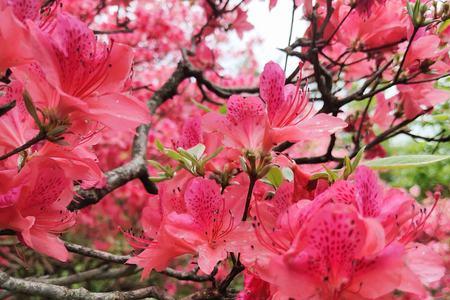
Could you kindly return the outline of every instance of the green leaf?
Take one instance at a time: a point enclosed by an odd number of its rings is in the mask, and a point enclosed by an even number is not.
[[[245,160],[242,156],[240,157],[239,158],[241,167],[244,172],[248,172],[248,168],[249,169]]]
[[[198,108],[206,112],[210,112],[211,110],[211,109],[197,101],[193,99],[191,99],[191,102]]]
[[[283,175],[281,170],[277,167],[272,167],[268,172],[266,176],[267,180],[275,187],[279,187],[281,184],[283,180]]]
[[[345,166],[343,174],[344,179],[347,179],[349,175],[350,176],[353,171],[353,169],[352,164],[348,156],[345,156],[344,161]]]
[[[177,152],[171,149],[167,149],[166,151],[166,155],[171,158],[179,161],[183,161],[183,157]]]
[[[195,157],[197,158],[197,160],[201,158],[206,148],[203,144],[200,143],[193,147],[192,147],[186,151]]]
[[[354,158],[352,164],[353,171],[355,168],[356,170],[356,168],[359,164],[363,156],[365,150],[365,146],[363,146],[358,152]]]
[[[412,6],[408,0],[406,4],[407,6],[407,10],[409,15],[412,17],[413,13],[412,8]]]
[[[164,146],[159,139],[156,139],[155,141],[155,145],[157,149],[161,152],[164,152],[164,148],[166,148]]]
[[[26,108],[29,113],[32,117],[39,128],[42,129],[42,125],[37,113],[36,109],[29,93],[25,90],[23,93],[23,97]]]
[[[197,159],[194,155],[180,147],[178,149],[177,147],[178,154],[184,158],[184,159],[192,162],[196,162],[197,160]]]
[[[220,106],[218,110],[219,113],[225,115],[227,112],[227,106],[224,104]]]
[[[444,30],[445,32],[446,28],[450,25],[450,19],[447,20],[443,22],[442,21],[438,29],[438,33],[441,34]]]
[[[160,176],[156,177],[149,177],[149,180],[153,182],[158,183],[169,179],[168,177],[164,176]]]
[[[311,180],[322,179],[327,179],[328,181],[329,177],[328,173],[324,172],[318,172],[320,173],[316,173],[311,176]]]
[[[440,114],[436,115],[433,115],[432,118],[436,121],[445,121],[449,120],[450,116],[446,114]]]
[[[148,163],[154,167],[155,169],[165,172],[166,170],[167,169],[158,162],[154,160],[148,160]]]
[[[323,164],[323,168],[324,168],[326,173],[328,174],[328,178],[329,182],[334,182],[339,179],[339,174],[335,171],[328,168],[324,165]]]
[[[411,167],[428,165],[434,163],[450,159],[450,155],[401,155],[399,156],[395,156],[384,158],[377,159],[369,161],[364,162],[363,164],[373,169],[393,169]]]
[[[287,167],[283,167],[281,170],[284,177],[287,181],[293,181],[294,179],[294,174],[291,168]]]

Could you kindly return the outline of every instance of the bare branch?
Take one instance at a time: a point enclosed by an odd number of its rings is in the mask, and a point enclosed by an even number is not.
[[[407,131],[403,130],[404,131],[400,131],[399,134],[404,134],[409,136],[415,139],[420,139],[429,142],[449,142],[450,140],[450,136],[443,136],[439,138],[437,136],[441,135],[442,133],[442,132],[437,135],[434,137],[427,137],[413,134]]]
[[[79,254],[81,255],[98,259],[108,262],[123,264],[129,259],[131,258],[131,256],[125,255],[117,255],[83,246],[67,242],[64,243],[68,251]],[[195,270],[188,272],[178,271],[171,268],[167,268],[159,273],[181,280],[200,282],[211,281],[217,272],[217,267],[210,275],[197,275]]]
[[[216,291],[212,289],[205,289],[207,290],[202,290],[180,299],[183,300],[211,300],[234,299],[234,297],[227,298],[225,297],[217,291]]]
[[[122,28],[124,29],[106,30],[93,30],[94,34],[101,35],[119,34],[122,33],[132,33],[134,30],[130,28]]]
[[[47,283],[30,281],[12,277],[0,270],[0,288],[7,290],[13,293],[45,297],[46,299],[69,300],[117,300],[140,299],[147,297],[151,297],[163,300],[173,300],[173,298],[167,295],[164,291],[159,288],[151,286],[131,291],[120,291],[100,293],[93,293],[83,288],[73,289]]]
[[[417,33],[420,27],[414,26],[413,32],[410,38],[407,46],[403,56],[396,74],[393,80],[394,82],[397,81],[402,71],[402,69],[411,46]]]
[[[179,271],[175,270],[171,268],[167,268],[159,273],[163,274],[176,279],[184,281],[204,282],[209,281],[213,281],[214,277],[217,273],[219,268],[215,267],[212,273],[208,275],[197,275],[196,272],[197,270],[187,272]]]
[[[233,266],[233,267],[230,272],[226,277],[221,283],[219,286],[219,292],[223,293],[221,294],[226,294],[227,290],[227,289],[234,279],[237,276],[245,269],[244,265],[242,265],[238,259],[236,263]]]
[[[117,278],[130,275],[135,273],[139,270],[134,266],[125,266],[118,268],[110,268],[110,266],[105,264],[97,268],[77,273],[60,278],[26,278],[31,281],[42,282],[51,284],[67,286],[76,283],[92,280],[97,280],[110,279]]]
[[[5,114],[16,106],[16,101],[14,100],[10,102],[0,106],[0,117]]]
[[[68,209],[72,211],[80,209],[98,202],[109,193],[122,186],[131,180],[139,178],[143,179],[148,178],[146,159],[146,150],[149,126],[147,125],[140,125],[137,130],[137,134],[134,139],[133,146],[132,160],[121,166],[105,173],[107,181],[105,187],[101,188],[82,189],[79,187],[76,188],[76,195],[73,201],[69,204]],[[146,182],[145,187],[149,193],[157,194],[157,189],[153,182]]]
[[[68,251],[79,254],[85,256],[99,259],[104,261],[122,264],[123,264],[132,256],[121,255],[117,255],[106,252],[105,251],[97,250],[87,247],[76,244],[65,242],[65,245]]]

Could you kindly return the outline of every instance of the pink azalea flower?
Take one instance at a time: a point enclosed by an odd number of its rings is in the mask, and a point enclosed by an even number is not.
[[[179,139],[176,146],[186,149],[192,148],[198,144],[203,142],[203,138],[201,126],[201,117],[191,117],[185,121],[182,127]]]
[[[144,268],[142,278],[147,277],[153,269],[160,271],[167,267],[171,260],[183,254],[194,253],[194,249],[189,244],[170,235],[166,228],[167,218],[170,213],[174,212],[182,214],[186,211],[183,195],[187,185],[194,178],[191,174],[185,171],[180,171],[172,180],[162,183],[159,187],[159,191],[158,196],[155,196],[143,210],[141,218],[141,223],[144,230],[144,237],[138,237],[125,233],[131,245],[142,252],[128,260],[127,263],[134,264]]]
[[[131,130],[140,124],[149,122],[148,112],[144,103],[129,95],[123,93],[124,85],[129,76],[133,57],[131,48],[122,44],[114,43],[108,46],[97,41],[93,33],[84,23],[72,16],[65,13],[58,13],[53,19],[41,29],[35,24],[29,23],[35,41],[34,46],[35,56],[39,65],[27,66],[14,69],[15,74],[25,85],[33,100],[47,111],[55,110],[56,115],[60,118],[69,118],[70,123],[95,121],[117,130]]]
[[[329,299],[373,299],[387,295],[397,289],[421,296],[425,294],[424,286],[440,279],[444,274],[442,263],[432,250],[421,244],[411,244],[410,241],[423,226],[424,217],[410,209],[414,200],[399,192],[392,189],[385,193],[374,172],[365,167],[358,167],[353,181],[338,181],[311,201],[307,200],[295,202],[292,183],[282,184],[271,201],[256,202],[256,210],[255,233],[259,241],[254,259],[246,262],[259,277],[270,283],[276,297],[292,297],[296,299],[324,298]],[[423,259],[427,254],[434,258],[428,261]],[[417,270],[425,270],[422,275]]]
[[[360,13],[356,12],[350,14],[345,22],[344,22],[335,36],[338,43],[342,43],[347,47],[359,49],[357,48],[371,49],[390,44],[399,42],[407,39],[407,27],[410,22],[409,16],[405,13],[403,1],[385,1],[385,5],[371,5],[370,14],[362,17]],[[338,26],[342,20],[347,14],[350,9],[349,6],[337,4],[336,8],[337,12],[333,14],[331,22],[334,26]],[[363,0],[366,4],[374,3],[374,0]],[[390,47],[386,47],[381,50],[390,51]],[[359,6],[364,10],[365,5]],[[336,57],[340,55],[340,51]],[[330,34],[334,31],[331,30]]]
[[[404,85],[398,85],[397,87],[399,91],[398,97],[397,99],[403,103],[403,107],[406,118],[411,119],[422,113],[426,110],[443,103],[450,98],[450,94],[446,91],[437,89],[433,86],[433,83],[420,83],[422,84]]]
[[[198,264],[201,270],[206,273],[211,273],[217,262],[227,258],[227,252],[232,252],[237,249],[235,244],[241,243],[246,240],[246,235],[250,234],[250,227],[245,224],[238,226],[243,212],[244,204],[242,197],[243,188],[229,187],[222,196],[220,192],[220,186],[213,181],[207,179],[195,178],[191,182],[185,192],[184,196],[184,200],[186,207],[186,212],[182,214],[174,212],[168,215],[168,219],[166,228],[170,235],[186,242],[198,253]]]
[[[7,193],[0,196],[1,201],[0,214],[0,227],[16,231],[18,238],[29,247],[37,251],[62,261],[68,261],[69,255],[63,243],[57,235],[72,226],[75,222],[73,214],[67,210],[67,206],[73,198],[72,183],[71,179],[66,177],[63,170],[55,163],[49,160],[39,158],[32,161],[25,166],[17,176],[10,181],[10,189]]]
[[[296,142],[302,140],[311,140],[329,135],[347,126],[345,122],[338,118],[326,115],[321,113],[316,115],[311,114],[313,108],[309,101],[308,95],[306,90],[301,90],[299,85],[296,87],[290,84],[285,86],[284,83],[285,79],[284,74],[280,66],[273,62],[269,62],[265,66],[260,78],[260,96],[267,106],[267,111],[270,127],[270,132],[266,142],[270,142],[274,145],[284,141]],[[301,77],[297,80],[301,82]]]
[[[383,4],[387,1],[385,0],[357,0],[356,3],[356,7],[357,11],[361,14],[366,14],[364,15],[369,16],[371,12],[373,6],[377,4]]]
[[[378,94],[376,97],[377,102],[375,111],[372,118],[371,118],[374,123],[378,125],[381,129],[386,130],[389,126],[394,125],[395,115],[394,116],[395,110],[395,103],[396,97],[392,97],[388,99],[382,94]]]
[[[431,71],[442,71],[438,69],[444,65],[435,62],[441,59],[448,54],[448,47],[443,47],[445,48],[440,47],[441,40],[438,36],[432,35],[425,35],[424,31],[419,31],[419,33],[412,43],[409,49],[404,62],[404,67],[409,73],[411,75],[424,70],[426,72],[435,73]],[[436,72],[439,73],[444,73],[450,69],[450,68],[447,64],[446,70],[441,70],[444,72]],[[407,42],[404,43],[406,48]],[[430,76],[434,77],[437,75],[432,75]],[[435,70],[436,65],[438,68]]]
[[[314,295],[329,299],[337,298],[345,290],[353,285],[352,281],[358,275],[354,267],[356,261],[362,270],[367,263],[364,257],[371,257],[380,249],[379,244],[383,245],[384,241],[377,241],[376,246],[373,244],[382,231],[382,227],[377,223],[360,218],[357,213],[352,207],[341,204],[328,204],[319,209],[308,221],[301,226],[301,230],[297,231],[297,235],[293,243],[283,255],[274,255],[268,264],[273,268],[279,267],[280,273],[275,276],[271,276],[266,268],[262,269],[261,273],[262,278],[276,285],[282,294],[300,299],[307,299]],[[397,286],[402,276],[398,274]],[[391,274],[396,272],[391,269]],[[360,293],[365,292],[360,289]]]
[[[38,130],[34,128],[34,122],[27,111],[23,99],[23,85],[18,81],[13,81],[7,85],[0,85],[0,90],[4,93],[0,98],[0,105],[6,104],[12,101],[16,101],[16,107],[0,118],[0,153],[3,154],[23,144],[37,134]]]
[[[92,139],[89,137],[79,137],[69,134],[65,135],[65,142],[69,145],[60,145],[47,141],[42,141],[22,153],[20,159],[25,158],[24,163],[38,157],[50,159],[64,169],[67,176],[75,180],[82,180],[82,187],[89,187],[101,182],[103,178],[103,174],[97,164],[97,157],[88,149],[92,144]],[[9,84],[2,87],[5,93],[0,99],[0,104],[4,104],[14,100],[16,101],[16,107],[0,118],[0,154],[6,153],[26,143],[38,133],[38,129],[33,120],[27,111],[23,99],[23,85],[18,81],[13,81]],[[18,159],[18,155],[14,155],[7,160],[2,162],[5,168],[12,169],[17,169]]]
[[[263,102],[258,97],[251,97],[245,98],[235,95],[230,97],[227,103],[227,115],[225,116],[214,113],[209,113],[204,116],[203,121],[206,132],[219,132],[223,134],[223,143],[225,146],[239,150],[244,149],[255,150],[261,148],[265,132],[265,115]]]
[[[210,179],[195,178],[188,181],[184,189],[164,189],[160,195],[159,208],[145,208],[142,222],[148,237],[152,237],[151,241],[145,242],[139,247],[145,250],[127,262],[144,267],[143,277],[147,276],[152,269],[161,270],[166,267],[171,260],[183,254],[198,254],[198,264],[201,270],[206,273],[211,273],[217,262],[226,258],[228,252],[237,251],[237,244],[245,243],[247,237],[251,232],[249,224],[239,224],[243,212],[244,200],[242,202],[243,186],[228,187],[223,196],[220,192],[220,186]]]
[[[0,0],[0,20],[2,20],[0,26],[0,44],[3,45],[0,49],[0,75],[8,68],[23,64],[31,61],[33,57],[30,32],[24,22],[25,18],[37,17],[33,13],[34,6],[39,5],[39,1],[14,1]],[[34,13],[39,13],[38,9]]]
[[[189,60],[192,65],[197,69],[202,70],[210,70],[214,68],[216,62],[215,61],[215,57],[217,54],[212,51],[206,44],[207,43],[202,42],[197,45],[195,51],[194,55],[189,57]]]
[[[322,114],[312,115],[312,108],[305,90],[301,90],[299,86],[289,85],[285,86],[285,80],[283,71],[276,63],[268,62],[260,78],[260,98],[250,97],[232,96],[227,103],[227,115],[223,116],[215,113],[209,113],[204,118],[206,130],[221,132],[224,136],[224,144],[230,148],[269,151],[272,147],[284,141],[297,142],[303,140],[309,140],[329,135],[348,125],[338,118]]]
[[[247,271],[244,274],[244,289],[237,295],[236,300],[253,300],[270,299],[270,285],[258,277]]]
[[[174,143],[176,147],[181,147],[185,149],[191,148],[201,143],[205,145],[205,156],[211,155],[220,148],[223,148],[223,138],[221,134],[215,133],[207,133],[202,130],[202,117],[196,116],[188,119],[183,123],[178,141]],[[240,152],[234,149],[226,148],[221,151],[217,156],[207,162],[205,169],[209,171],[219,171],[219,172],[231,170],[236,165]]]
[[[402,191],[397,189],[390,189],[385,191],[378,178],[375,172],[364,166],[359,166],[355,172],[354,181],[345,181],[341,180],[336,182],[327,190],[315,199],[321,206],[325,203],[341,203],[354,206],[363,217],[368,217],[373,218],[380,222],[384,227],[386,242],[410,240],[420,229],[412,227],[409,225],[419,220],[413,220],[417,217],[422,218],[421,214],[417,215],[420,211],[414,199]],[[420,223],[425,223],[422,219]]]
[[[233,29],[235,29],[238,35],[241,40],[243,37],[243,33],[246,31],[253,29],[253,25],[247,21],[247,12],[246,12],[240,8],[238,8],[237,11],[237,15],[234,21],[231,25]]]

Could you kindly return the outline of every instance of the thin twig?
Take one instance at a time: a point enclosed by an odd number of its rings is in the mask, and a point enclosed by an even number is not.
[[[41,129],[37,135],[28,141],[24,144],[1,156],[0,155],[0,160],[3,160],[11,156],[21,152],[29,148],[39,142],[46,139],[47,138],[47,134],[43,131]]]
[[[2,116],[12,109],[16,106],[16,101],[14,100],[12,101],[0,106],[0,117]]]
[[[128,255],[118,255],[103,251],[94,249],[84,246],[68,242],[65,242],[65,245],[68,251],[84,256],[99,259],[103,261],[108,262],[123,264],[132,257]],[[197,275],[195,271],[186,272],[182,271],[178,271],[171,268],[167,268],[159,273],[181,280],[200,282],[211,281],[218,271],[217,266],[211,274],[203,275]]]
[[[293,31],[293,27],[295,14],[296,6],[295,1],[292,1],[293,3],[292,11],[291,16],[290,28],[288,42],[288,47],[291,43],[292,35]],[[284,72],[286,72],[288,60],[288,53],[286,52],[284,68]]]

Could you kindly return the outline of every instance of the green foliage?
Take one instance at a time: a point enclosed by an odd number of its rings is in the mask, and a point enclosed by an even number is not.
[[[276,188],[278,188],[281,184],[283,181],[283,174],[281,169],[275,166],[270,169],[265,178],[266,178],[268,182]]]
[[[408,189],[415,185],[419,186],[421,190],[421,196],[424,197],[426,191],[432,191],[435,187],[440,186],[444,189],[442,191],[444,196],[450,196],[450,164],[448,159],[434,164],[412,168],[398,168],[382,174],[382,178],[388,181],[392,185],[396,187],[403,187]],[[436,147],[436,143],[432,144],[425,142],[417,142],[411,141],[406,145],[401,147],[389,146],[387,149],[390,155],[394,154],[416,154],[431,153],[436,149],[435,154],[446,155],[450,155],[450,145],[442,143],[437,149]]]
[[[408,189],[416,185],[420,187],[421,191],[421,197],[424,197],[427,191],[432,191],[439,186],[441,187],[443,196],[450,197],[450,159],[432,164],[411,168],[397,168],[381,174],[382,178],[386,180],[391,185]],[[427,154],[442,155],[446,156],[450,155],[450,142],[431,142],[409,137],[402,140],[395,138],[383,144],[388,153],[388,156],[405,155],[422,155]],[[418,119],[410,128],[414,128],[414,133],[418,135],[437,138],[449,136],[450,134],[449,118],[450,114],[450,101],[434,109],[433,113]],[[450,83],[444,80],[439,87],[446,90]]]
[[[435,163],[444,161],[450,159],[450,155],[444,155],[422,154],[416,155],[403,155],[393,156],[367,161],[363,164],[373,169],[395,169],[411,167],[419,167],[429,165]]]

